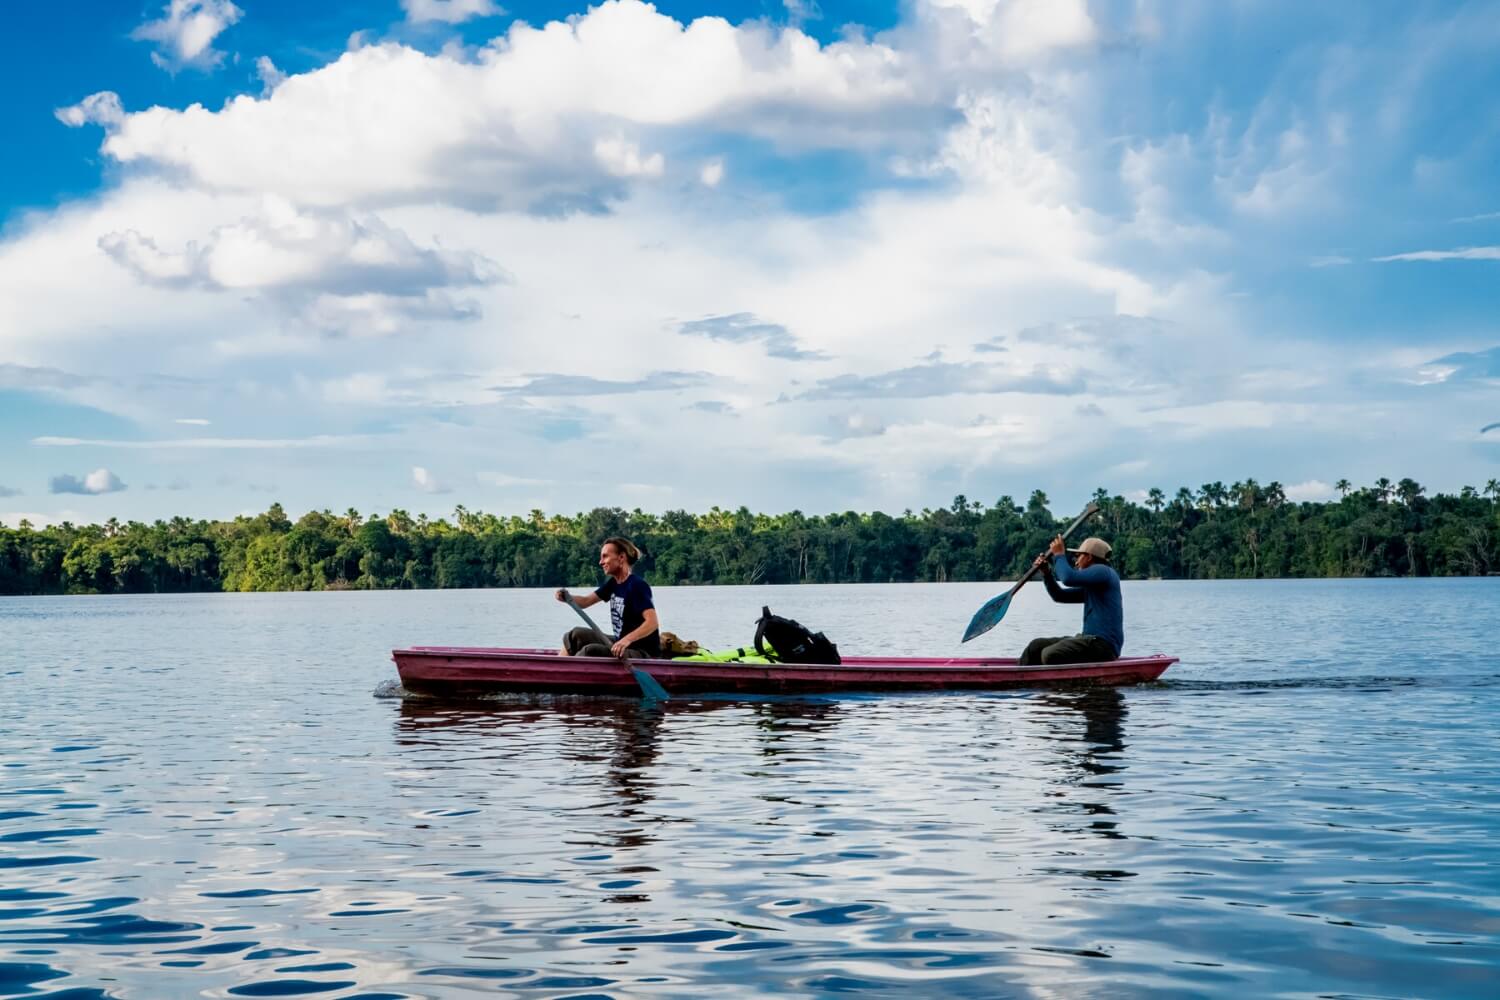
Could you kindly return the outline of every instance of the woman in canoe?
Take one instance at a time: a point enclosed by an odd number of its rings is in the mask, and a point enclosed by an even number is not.
[[[592,593],[574,597],[575,603],[583,609],[608,600],[614,639],[612,646],[601,642],[597,633],[586,627],[573,628],[564,636],[561,652],[565,655],[632,657],[660,657],[659,623],[649,584],[632,574],[631,569],[640,556],[638,548],[626,538],[612,537],[602,542],[598,563],[607,578],[604,584]],[[559,589],[555,597],[560,602],[568,600],[568,591]]]
[[[1061,535],[1052,541],[1048,552],[1037,558],[1048,593],[1058,603],[1084,603],[1083,630],[1075,636],[1036,638],[1029,643],[1019,659],[1019,665],[1050,665],[1105,662],[1118,659],[1124,642],[1123,610],[1119,576],[1109,563],[1111,547],[1101,539],[1093,537],[1084,540],[1077,549],[1067,550]],[[1077,553],[1077,566],[1069,565],[1067,551]]]

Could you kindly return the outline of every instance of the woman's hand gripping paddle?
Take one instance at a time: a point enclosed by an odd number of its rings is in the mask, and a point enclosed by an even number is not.
[[[643,697],[649,700],[669,700],[669,694],[661,684],[644,669],[637,667],[630,667],[632,675],[641,689]],[[559,590],[564,600],[580,617],[593,632],[599,642],[611,648],[615,641],[600,630],[594,621],[577,603],[573,596],[564,590]]]
[[[1039,570],[1040,566],[1034,564],[1013,586],[1010,590],[989,600],[974,614],[964,634],[962,642],[966,642],[990,630],[1003,619],[1014,596]],[[1063,532],[1061,536],[1065,539],[1085,521],[1099,511],[1097,503],[1091,503]]]

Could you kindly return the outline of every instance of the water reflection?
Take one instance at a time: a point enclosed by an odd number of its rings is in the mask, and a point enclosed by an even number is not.
[[[1126,839],[1110,800],[1123,791],[1122,775],[1126,771],[1124,723],[1128,713],[1126,697],[1117,689],[1101,688],[1077,692],[1046,693],[1037,697],[1042,726],[1062,764],[1051,779],[1053,801],[1040,810],[1054,817],[1061,815],[1068,820],[1053,827],[1061,832],[1079,831],[1107,839]],[[1119,878],[1120,872],[1097,873],[1089,877]],[[1075,822],[1080,815],[1088,820],[1082,824]]]
[[[752,702],[749,706],[754,713],[757,730],[761,737],[761,755],[767,758],[776,758],[792,753],[815,748],[826,741],[825,736],[837,724],[840,713],[839,702],[829,699],[788,699]]]

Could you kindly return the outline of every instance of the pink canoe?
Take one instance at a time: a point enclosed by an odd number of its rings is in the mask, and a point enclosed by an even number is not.
[[[506,692],[640,696],[643,686],[632,670],[642,671],[670,695],[717,694],[781,695],[809,693],[1132,685],[1157,679],[1178,658],[1164,655],[1124,658],[1108,662],[1058,666],[1018,666],[1014,659],[846,657],[841,665],[749,664],[663,659],[634,659],[624,662],[612,658],[559,655],[555,650],[421,646],[392,651],[404,689],[415,693],[465,695]]]

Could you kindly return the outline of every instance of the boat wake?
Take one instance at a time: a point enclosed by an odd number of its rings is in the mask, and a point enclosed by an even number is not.
[[[1165,678],[1147,686],[1152,689],[1188,692],[1268,691],[1275,690],[1352,690],[1385,691],[1399,688],[1454,689],[1500,687],[1500,674],[1448,674],[1433,676],[1391,675],[1313,676],[1257,679],[1209,680]]]

